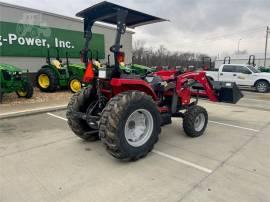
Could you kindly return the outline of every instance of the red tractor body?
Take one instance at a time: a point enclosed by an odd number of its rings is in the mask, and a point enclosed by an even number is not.
[[[81,92],[74,95],[70,101],[67,112],[68,124],[75,134],[85,140],[94,140],[101,139],[106,146],[110,154],[119,159],[134,160],[144,157],[153,149],[154,144],[158,141],[158,137],[161,131],[161,126],[172,123],[171,117],[179,117],[183,118],[183,128],[187,135],[191,137],[198,137],[202,135],[206,128],[208,120],[207,111],[202,107],[198,106],[198,93],[206,96],[213,102],[221,101],[235,103],[243,96],[234,83],[213,83],[208,80],[204,72],[187,72],[182,74],[176,70],[163,70],[143,76],[122,73],[119,66],[123,59],[124,55],[121,51],[122,46],[120,43],[121,35],[124,34],[127,26],[133,28],[137,26],[165,20],[107,2],[102,2],[80,12],[77,16],[84,18],[85,30],[85,46],[82,51],[83,59],[87,68],[84,77],[84,81],[92,84],[88,87],[84,88]],[[91,39],[91,29],[95,21],[100,21],[117,25],[116,37],[115,44],[109,49],[114,53],[115,65],[97,68],[88,57],[89,47],[89,43]],[[200,83],[198,87],[192,90],[191,87],[196,83]],[[197,96],[192,102],[192,94]]]

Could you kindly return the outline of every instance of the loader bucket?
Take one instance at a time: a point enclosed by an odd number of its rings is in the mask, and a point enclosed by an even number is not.
[[[217,98],[217,101],[222,102],[236,104],[243,96],[242,92],[240,90],[237,85],[233,82],[225,82],[213,81],[209,81],[210,86],[211,86],[214,91]],[[199,83],[196,83],[191,86],[191,92],[193,96],[205,97],[209,97],[208,96],[203,86]]]
[[[234,104],[238,102],[243,96],[242,92],[240,90],[236,84],[237,83],[231,82],[220,82],[214,81],[212,82],[211,82],[214,89],[217,95],[219,102],[232,103]]]

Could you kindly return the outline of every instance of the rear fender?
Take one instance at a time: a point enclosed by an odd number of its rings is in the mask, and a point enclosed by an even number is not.
[[[136,79],[118,79],[114,78],[111,80],[112,92],[113,96],[123,92],[132,90],[136,90],[144,92],[152,97],[154,101],[157,101],[158,99],[155,93],[151,87],[148,83],[142,80]]]

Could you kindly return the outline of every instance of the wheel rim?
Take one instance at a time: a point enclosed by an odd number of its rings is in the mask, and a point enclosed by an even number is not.
[[[200,113],[195,119],[194,123],[194,127],[195,131],[200,132],[204,127],[206,119],[204,114],[202,113]]]
[[[259,83],[257,87],[258,89],[258,91],[262,92],[266,90],[267,86],[265,83]]]
[[[70,83],[70,88],[73,92],[77,92],[81,90],[81,82],[79,80],[75,79],[73,79]]]
[[[20,95],[18,96],[25,97],[27,94],[27,92],[23,90],[20,90],[16,92]]]
[[[153,131],[153,118],[150,112],[144,109],[139,109],[135,111],[134,111],[128,118],[125,125],[125,137],[129,145],[133,146],[134,147],[139,147],[145,144],[149,139],[150,138]]]
[[[40,76],[39,74],[38,80],[39,86],[43,88],[48,88],[50,84],[50,82],[49,77],[45,74],[41,74]]]

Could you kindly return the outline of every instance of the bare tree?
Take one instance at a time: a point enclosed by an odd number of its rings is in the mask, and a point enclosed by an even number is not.
[[[203,63],[202,62],[204,57],[210,57],[206,54],[186,52],[169,51],[166,47],[162,45],[156,50],[150,47],[151,48],[146,48],[145,46],[145,42],[143,41],[135,41],[133,47],[133,63],[136,63],[148,66],[181,66],[186,67],[191,65],[199,68],[202,67]]]

